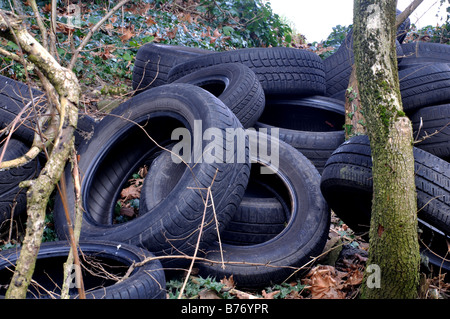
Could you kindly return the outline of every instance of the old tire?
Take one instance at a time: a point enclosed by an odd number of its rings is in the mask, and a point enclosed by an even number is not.
[[[238,147],[234,148],[235,154],[228,154],[225,150],[221,151],[227,158],[219,158],[219,148],[227,148],[225,129],[238,129],[242,127],[236,117],[223,103],[210,93],[198,87],[187,84],[169,84],[146,91],[125,102],[100,122],[89,144],[81,149],[80,171],[84,173],[82,181],[81,190],[85,211],[81,233],[82,238],[113,240],[142,246],[158,255],[193,254],[198,235],[197,231],[202,219],[206,194],[206,188],[212,185],[217,218],[222,228],[230,220],[243,195],[249,176],[248,141],[240,146],[241,158],[237,158]],[[121,224],[113,224],[114,207],[125,182],[143,163],[150,163],[161,150],[153,141],[162,146],[172,145],[172,136],[180,127],[189,132],[195,131],[186,142],[190,142],[189,149],[193,149],[199,145],[203,151],[208,145],[217,151],[216,158],[205,158],[198,164],[198,155],[194,149],[193,157],[189,162],[193,170],[186,169],[166,198],[148,212],[128,222]],[[55,203],[54,215],[57,231],[60,238],[66,238],[67,229],[62,202],[58,196]],[[209,127],[224,134],[222,140],[218,137],[212,142],[206,140],[196,141],[196,134],[205,132]],[[203,229],[202,246],[216,239],[215,223],[210,223]],[[73,189],[72,183],[67,184],[67,196],[69,207],[74,204]],[[213,208],[208,206],[205,217],[209,222],[213,215]],[[65,172],[67,182],[70,179],[71,170],[69,166]],[[201,121],[202,129],[196,127],[196,121]],[[145,211],[145,203],[141,202],[140,209]],[[135,124],[142,124],[143,128]]]
[[[264,242],[274,237],[283,230],[288,219],[286,205],[283,205],[274,192],[264,185],[250,177],[249,183],[243,197],[235,214],[220,234],[220,238],[222,242],[229,244],[250,245]],[[176,184],[185,169],[184,163],[177,164],[172,161],[170,152],[162,152],[152,163],[144,180],[144,184],[141,193],[141,200],[147,207],[147,211],[150,206],[153,207],[166,198],[170,191]]]
[[[353,30],[350,30],[344,41],[336,52],[324,60],[326,79],[326,96],[345,101],[345,93],[348,87],[353,63],[354,65],[353,40]],[[398,61],[400,61],[403,55],[403,51],[400,43],[396,40],[396,49]]]
[[[415,146],[443,159],[448,161],[450,158],[450,104],[433,106],[421,108],[410,117],[413,126],[414,136],[418,142]]]
[[[321,173],[326,162],[336,148],[344,142],[345,138],[345,133],[342,127],[345,121],[345,115],[344,104],[338,100],[331,98],[316,96],[306,98],[290,100],[271,100],[267,101],[265,110],[255,126],[257,128],[271,130],[273,135],[273,128],[279,128],[279,138],[292,146],[298,150],[310,160]]]
[[[20,188],[19,185],[20,182],[33,179],[40,173],[41,166],[37,158],[20,167],[14,168],[8,170],[0,171],[0,224],[7,220],[17,216],[26,211],[26,206],[27,202],[26,195],[26,189]],[[3,161],[11,160],[23,156],[29,149],[24,143],[19,140],[14,139],[10,139],[7,145],[3,144],[0,148],[0,155],[5,151]]]
[[[136,94],[151,88],[166,84],[168,85],[167,76],[171,68],[176,65],[198,56],[212,53],[212,51],[182,46],[160,44],[154,43],[148,43],[139,48],[137,53],[132,76],[132,87]]]
[[[327,162],[321,178],[321,191],[333,211],[351,228],[358,233],[368,231],[370,222],[372,195],[373,191],[371,150],[367,136],[356,136],[343,143],[333,154]],[[443,232],[450,233],[450,163],[418,148],[414,148],[415,168],[415,179],[417,194],[418,217]]]
[[[450,49],[449,45],[445,44],[436,43],[420,42],[414,42],[402,44],[403,56],[401,61],[399,64],[399,70],[413,65],[428,63],[450,63]]]
[[[277,198],[277,194],[270,190],[264,185],[253,180],[251,175],[247,189],[237,211],[230,222],[220,234],[222,242],[226,244],[238,246],[256,245],[270,240],[282,232],[286,226],[289,219],[289,214],[287,205],[281,200]]]
[[[253,126],[263,112],[265,104],[265,96],[261,85],[254,72],[245,65],[237,63],[224,64],[214,65],[203,69],[203,68],[184,76],[172,83],[186,83],[199,86],[218,97],[224,104],[230,108],[245,128]]]
[[[414,65],[399,71],[400,88],[402,97],[403,107],[406,113],[410,114],[415,111],[423,107],[436,105],[450,103],[450,64],[446,63],[426,63]]]
[[[93,299],[166,299],[165,280],[165,275],[160,262],[156,259],[146,262],[141,266],[135,268],[127,278],[120,282],[104,278],[106,270],[119,278],[124,276],[129,268],[135,264],[155,256],[149,252],[137,247],[117,242],[97,241],[81,241],[78,249],[83,253],[83,258],[80,257],[83,271],[83,281],[86,293],[86,298]],[[65,241],[42,243],[37,258],[33,279],[48,291],[34,285],[30,285],[27,295],[30,299],[39,298],[48,299],[60,295],[63,279],[63,265],[66,261],[70,250],[70,245]],[[9,284],[13,273],[11,269],[15,266],[20,254],[20,248],[14,248],[0,252],[0,298],[5,296],[6,288]],[[79,298],[77,288],[70,288],[69,293],[72,298]],[[88,260],[96,261],[100,266],[95,267]],[[50,296],[49,291],[55,293]]]
[[[324,95],[325,91],[325,76],[323,63],[319,56],[312,52],[290,48],[278,47],[273,48],[253,48],[228,51],[197,57],[174,67],[169,74],[169,81],[172,82],[181,77],[200,69],[214,65],[226,63],[241,63],[253,70],[260,82],[267,97],[278,96],[292,96],[297,97],[301,96]]]
[[[225,263],[225,269],[221,264],[222,258],[220,248],[218,243],[211,246],[206,255],[207,261],[198,261],[199,274],[203,276],[210,276],[218,279],[233,276],[235,283],[241,287],[265,287],[274,283],[279,283],[288,278],[294,271],[293,267],[300,267],[311,261],[311,257],[319,255],[322,251],[328,236],[330,219],[330,211],[320,192],[319,185],[320,175],[309,160],[296,150],[284,142],[271,139],[271,143],[279,143],[279,162],[276,169],[273,165],[257,157],[252,159],[260,162],[258,164],[252,163],[252,173],[258,173],[262,165],[268,165],[277,173],[269,174],[259,174],[259,178],[267,185],[277,190],[278,195],[288,204],[290,216],[287,225],[282,232],[268,241],[255,245],[238,246],[223,244],[223,259]],[[259,139],[262,134],[258,133]]]
[[[21,114],[21,117],[14,129],[13,136],[15,139],[19,139],[28,145],[32,144],[34,137],[36,123],[34,119],[36,115],[35,111],[39,113],[45,113],[47,101],[44,93],[34,88],[31,89],[32,95],[31,97],[29,87],[23,83],[0,75],[0,130],[10,126],[18,115]],[[74,134],[76,147],[86,143],[92,135],[95,124],[94,119],[89,116],[80,113],[78,126]],[[35,107],[31,106],[34,102]]]

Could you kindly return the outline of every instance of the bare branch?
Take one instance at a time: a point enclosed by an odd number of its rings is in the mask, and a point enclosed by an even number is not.
[[[55,130],[55,136],[51,153],[38,178],[32,181],[21,182],[21,187],[28,187],[27,196],[27,228],[21,251],[14,274],[6,294],[6,298],[17,298],[21,299],[26,297],[27,289],[30,284],[41,242],[45,224],[44,219],[48,200],[63,172],[67,161],[74,147],[74,139],[73,134],[77,125],[78,117],[78,106],[81,90],[75,74],[69,69],[61,67],[52,55],[38,42],[31,36],[23,25],[21,20],[17,15],[0,9],[0,36],[9,39],[13,39],[28,56],[29,60],[46,76],[55,89],[59,99],[59,114],[54,116],[50,128]]]
[[[130,0],[123,0],[120,2],[99,21],[88,33],[84,38],[82,42],[73,54],[72,58],[68,66],[69,69],[73,69],[78,58],[78,55],[81,51],[87,44],[90,40],[92,36],[100,27],[106,20],[110,18],[112,14],[122,7],[125,4]]]
[[[42,20],[35,0],[30,0],[29,2],[33,11],[38,25],[42,36],[42,44],[48,51],[48,42],[47,31],[45,26]]]
[[[414,0],[402,13],[397,16],[395,28],[396,29],[412,14],[423,1],[424,0]]]

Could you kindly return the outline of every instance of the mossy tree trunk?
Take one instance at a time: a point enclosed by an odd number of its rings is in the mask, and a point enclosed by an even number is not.
[[[416,298],[419,279],[419,251],[417,229],[417,206],[414,173],[413,140],[411,123],[403,111],[399,83],[395,44],[396,32],[395,25],[397,0],[354,0],[354,49],[356,70],[362,110],[365,116],[367,133],[371,143],[373,166],[373,196],[368,265],[376,265],[380,272],[379,285],[370,285],[368,280],[372,274],[367,271],[361,293],[363,298]]]

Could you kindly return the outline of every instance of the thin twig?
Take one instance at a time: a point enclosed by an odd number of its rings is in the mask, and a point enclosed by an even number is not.
[[[85,295],[83,282],[81,274],[80,262],[78,257],[77,248],[77,241],[75,237],[74,231],[74,227],[69,213],[69,206],[67,202],[67,195],[65,175],[63,171],[60,181],[61,186],[56,185],[61,198],[65,214],[68,227],[69,235],[69,242],[71,247],[68,259],[64,266],[64,270],[65,274],[62,294],[64,298],[68,298],[68,278],[69,272],[68,270],[72,268],[72,264],[76,264],[75,270],[76,282],[79,283],[78,288],[80,299],[85,299]],[[74,178],[78,172],[74,173]]]
[[[190,275],[192,271],[194,263],[195,263],[195,258],[197,255],[200,244],[201,237],[203,232],[204,223],[206,215],[207,205],[208,200],[211,193],[211,189],[212,188],[208,187],[208,191],[206,197],[206,204],[205,204],[201,223],[198,237],[197,242],[194,253],[194,255],[187,273],[186,278],[180,290],[178,297],[178,299],[181,299],[183,295],[184,291]]]
[[[90,40],[94,33],[99,29],[101,25],[111,17],[111,15],[119,9],[130,0],[123,0],[120,2],[99,21],[93,28],[89,30],[88,34],[86,35],[81,43],[73,54],[72,58],[67,68],[72,69],[73,69],[78,58],[78,56],[80,52],[87,44]]]
[[[48,45],[48,41],[47,32],[46,28],[43,22],[40,14],[35,0],[29,0],[28,2],[31,6],[32,9],[37,23],[41,33],[42,39],[42,44],[44,48],[48,50],[49,49]]]
[[[211,192],[210,198],[211,196],[211,203],[213,211],[215,221],[216,225],[217,234],[218,238],[219,249],[221,256],[222,265],[222,269],[225,269],[222,245],[219,228],[219,223],[218,221],[213,198],[213,194]],[[216,173],[217,175],[217,170]]]

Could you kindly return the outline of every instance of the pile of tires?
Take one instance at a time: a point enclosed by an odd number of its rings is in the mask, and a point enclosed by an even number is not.
[[[12,160],[24,155],[29,149],[33,142],[35,132],[38,130],[44,131],[45,127],[37,127],[36,117],[45,112],[46,100],[44,93],[34,88],[30,90],[28,86],[22,83],[0,75],[0,129],[2,133],[0,143],[0,157],[2,161]],[[45,159],[43,155],[20,167],[0,172],[0,229],[7,227],[8,221],[19,217],[25,213],[26,207],[26,191],[18,186],[21,181],[33,179],[38,175],[44,163]],[[77,147],[87,143],[95,125],[95,121],[90,117],[86,115],[80,114],[78,127],[75,133],[75,143]]]
[[[345,141],[344,131],[345,113],[343,93],[347,87],[352,62],[351,31],[339,50],[324,61],[311,51],[288,48],[256,48],[214,53],[204,50],[156,44],[143,45],[138,52],[133,75],[134,96],[119,106],[95,125],[92,136],[77,143],[81,181],[81,194],[84,210],[80,249],[87,254],[97,255],[125,268],[138,263],[150,268],[136,268],[126,280],[117,283],[101,281],[105,289],[98,289],[98,281],[92,278],[90,297],[97,298],[164,298],[165,276],[172,270],[187,269],[194,259],[200,275],[221,278],[232,276],[239,287],[256,288],[282,282],[291,276],[307,270],[324,249],[329,233],[331,209],[358,233],[362,224],[368,225],[372,190],[370,145],[364,136]],[[450,185],[449,148],[448,106],[450,102],[448,59],[445,49],[420,44],[421,50],[413,50],[409,44],[401,44],[406,26],[401,25],[397,41],[402,96],[406,112],[414,123],[417,136],[429,135],[439,128],[439,133],[417,144],[415,151],[419,211],[421,223],[444,238],[450,233]],[[71,183],[72,165],[67,165],[64,175],[67,182],[64,200],[57,194],[54,206],[54,223],[60,242],[43,246],[43,259],[68,255],[69,227],[65,216],[75,219],[74,210],[65,211],[65,207],[75,207],[75,186]],[[122,190],[132,175],[144,165],[149,168],[140,191],[138,216],[120,224],[115,219],[116,204]],[[16,143],[14,156],[22,150],[20,143],[31,143],[23,134],[17,131],[9,143]],[[18,251],[3,251],[2,255],[13,264]],[[43,290],[31,290],[32,296],[42,296]],[[2,273],[0,264],[0,286],[7,282]],[[54,261],[42,261],[42,265],[55,265]],[[37,274],[48,273],[44,266]],[[22,176],[30,174],[24,166]]]
[[[445,258],[448,248],[444,245],[450,234],[450,71],[450,47],[444,44],[416,42],[397,45],[399,74],[400,86],[404,111],[412,122],[415,141],[414,151],[419,225],[426,240],[421,241],[423,252],[438,269],[450,270],[450,262]],[[325,164],[321,178],[321,191],[331,209],[358,234],[367,234],[370,222],[372,194],[372,163],[370,146],[367,136],[357,136],[343,143],[334,151]],[[327,72],[327,96],[344,101],[345,95],[343,90],[348,80],[350,70],[349,65],[343,66],[342,62],[347,59],[352,59],[353,55],[348,46],[344,45],[332,56],[325,60]],[[345,43],[351,43],[351,32],[347,37]]]
[[[328,237],[330,218],[330,210],[320,191],[320,173],[308,157],[274,133],[280,128],[259,121],[279,108],[280,114],[290,108],[302,110],[309,119],[297,127],[320,129],[322,121],[329,120],[326,131],[344,116],[343,104],[325,97],[325,77],[322,59],[311,52],[287,48],[248,49],[219,53],[196,53],[184,61],[186,51],[175,47],[149,44],[141,48],[138,56],[155,57],[154,51],[168,53],[158,56],[159,66],[176,62],[168,72],[152,80],[136,75],[133,82],[151,88],[143,89],[99,122],[89,143],[79,148],[82,177],[81,191],[85,211],[81,233],[82,239],[116,241],[145,248],[159,257],[164,269],[188,269],[194,255],[200,275],[220,278],[233,276],[236,283],[243,287],[262,287],[283,281],[321,254]],[[149,168],[141,190],[138,217],[124,223],[114,223],[114,209],[119,193],[132,174],[145,163]],[[61,198],[56,198],[54,210],[55,227],[61,240],[67,237],[68,229]],[[67,184],[67,200],[69,208],[75,203],[73,185]],[[72,173],[69,166],[65,172],[69,181]],[[152,70],[137,70],[150,75]],[[175,52],[183,52],[174,60]],[[150,61],[144,65],[155,67]]]
[[[78,247],[82,260],[83,287],[86,293],[86,298],[131,299],[166,299],[165,275],[160,262],[148,250],[120,242],[97,240],[95,241],[81,241]],[[14,159],[24,155],[32,144],[37,123],[36,119],[41,112],[45,112],[46,100],[43,93],[20,82],[0,76],[0,128],[3,134],[0,144],[0,155],[3,161]],[[16,220],[26,221],[26,190],[19,186],[20,182],[36,178],[46,161],[44,153],[23,166],[0,172],[0,230],[8,232]],[[63,269],[71,248],[66,240],[43,243],[38,254],[32,282],[28,291],[27,298],[59,298],[64,276]],[[21,248],[17,247],[0,251],[0,298],[4,298],[20,253]],[[77,129],[75,133],[75,144],[77,149],[88,144],[96,125],[95,119],[80,113]],[[78,285],[73,274],[69,287],[70,298],[79,298]],[[135,264],[141,262],[142,266],[133,270]]]
[[[156,81],[140,78],[133,81],[147,87],[115,109],[97,124],[92,139],[77,149],[80,156],[79,167],[82,174],[81,194],[85,211],[80,235],[83,240],[117,242],[144,248],[158,257],[164,269],[188,269],[194,255],[200,275],[220,278],[232,276],[238,285],[244,287],[262,287],[285,280],[303,266],[310,266],[314,257],[321,254],[329,235],[330,210],[320,191],[320,173],[308,157],[274,133],[278,127],[258,121],[272,116],[264,110],[286,112],[288,108],[303,110],[309,119],[297,127],[321,129],[321,121],[328,121],[324,134],[343,119],[343,104],[325,97],[325,78],[323,62],[315,53],[289,48],[248,49],[219,53],[196,53],[183,62],[186,51],[175,47],[150,44],[141,48],[139,56],[153,57],[152,50],[171,52],[157,57],[159,67],[176,61],[168,73]],[[138,217],[123,223],[116,223],[114,217],[116,202],[126,182],[143,164],[149,167],[141,190]],[[54,223],[60,240],[66,239],[69,232],[62,199],[57,196],[54,207]],[[72,183],[67,183],[67,207],[74,206],[75,197]],[[69,182],[72,173],[70,164],[65,173]],[[306,138],[308,143],[313,144],[314,140]]]

